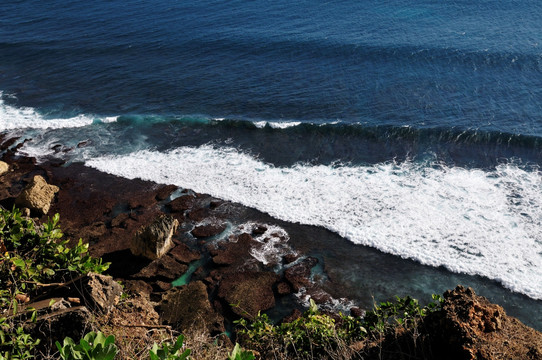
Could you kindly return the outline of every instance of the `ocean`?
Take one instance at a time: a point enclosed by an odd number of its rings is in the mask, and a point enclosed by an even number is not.
[[[324,269],[345,292],[367,307],[396,295],[426,298],[461,284],[470,286],[531,326],[542,330],[542,48],[541,2],[530,0],[502,1],[297,1],[191,1],[142,0],[48,1],[19,0],[0,2],[0,131],[25,142],[19,153],[40,159],[61,158],[68,164],[78,161],[107,173],[175,185],[247,205],[290,225],[291,242],[320,258]],[[296,230],[295,224],[308,226],[309,234]]]

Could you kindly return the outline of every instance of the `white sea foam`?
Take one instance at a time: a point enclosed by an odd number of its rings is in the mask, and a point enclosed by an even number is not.
[[[2,93],[0,91],[0,131],[30,128],[37,129],[51,129],[68,128],[88,126],[95,121],[110,122],[116,121],[117,117],[107,117],[101,120],[88,115],[83,114],[69,118],[46,118],[32,107],[16,107],[5,104],[1,97]]]
[[[399,164],[385,163],[372,166],[310,166],[299,164],[288,168],[274,167],[235,149],[204,146],[198,148],[184,147],[165,153],[142,151],[126,156],[96,158],[88,161],[88,165],[107,172],[130,178],[140,178],[173,184],[241,203],[262,210],[280,219],[325,227],[342,235],[356,243],[374,247],[388,253],[415,260],[431,266],[444,266],[454,272],[482,275],[500,282],[506,287],[536,299],[542,299],[542,181],[540,171],[528,171],[514,165],[502,165],[491,171],[440,166],[429,167],[407,162]]]
[[[299,125],[302,123],[299,121],[286,121],[282,122],[276,121],[256,121],[258,122],[254,122],[257,128],[263,128],[266,126],[270,126],[271,128],[280,129],[285,129],[290,127],[294,127]]]

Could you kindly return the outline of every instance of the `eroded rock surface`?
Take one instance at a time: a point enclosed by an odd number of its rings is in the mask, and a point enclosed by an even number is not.
[[[23,190],[15,200],[16,205],[21,208],[28,208],[33,212],[42,215],[47,214],[53,201],[55,194],[59,191],[59,187],[53,185],[49,185],[41,175],[36,175],[32,180]]]
[[[141,228],[136,234],[132,242],[130,249],[134,255],[147,257],[152,260],[159,258],[170,250],[174,245],[172,238],[179,225],[178,220],[166,215],[159,217],[149,225]]]

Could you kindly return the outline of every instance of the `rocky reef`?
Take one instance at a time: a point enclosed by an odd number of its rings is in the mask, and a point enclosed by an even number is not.
[[[162,185],[140,180],[129,180],[109,175],[76,163],[66,166],[51,162],[37,164],[34,159],[17,156],[4,144],[0,180],[0,205],[8,209],[15,205],[28,209],[27,214],[44,221],[54,213],[60,213],[60,225],[65,235],[75,241],[81,238],[89,244],[92,255],[112,263],[107,278],[79,279],[72,289],[88,289],[84,298],[65,286],[60,292],[47,294],[59,302],[58,312],[69,314],[68,321],[74,324],[84,324],[90,310],[111,314],[111,320],[129,327],[170,326],[181,332],[193,326],[203,327],[212,336],[228,333],[234,320],[241,318],[251,319],[260,312],[273,309],[279,302],[288,309],[282,311],[290,321],[301,315],[300,293],[320,304],[332,302],[332,297],[318,285],[311,271],[319,260],[294,250],[288,243],[288,234],[273,224],[262,224],[241,216],[243,206],[170,185]],[[374,344],[374,350],[365,344],[364,355],[387,359],[410,358],[467,359],[542,359],[542,334],[507,316],[502,308],[477,295],[470,289],[459,287],[445,294],[442,311],[429,315],[420,331],[420,348],[408,350],[412,344],[400,333]],[[113,279],[122,281],[126,290],[135,294],[131,315],[115,314],[114,299],[121,295]],[[51,314],[44,312],[42,316],[48,323],[50,329],[58,329]],[[48,338],[52,341],[66,335],[49,333]],[[430,357],[415,357],[420,350],[430,353]],[[351,313],[359,316],[364,313],[353,306]],[[44,199],[39,206],[31,198]]]

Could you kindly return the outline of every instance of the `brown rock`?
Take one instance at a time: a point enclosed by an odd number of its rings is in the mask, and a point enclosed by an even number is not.
[[[218,296],[222,298],[229,304],[233,304],[232,311],[241,316],[250,319],[254,317],[261,311],[267,310],[275,306],[275,300],[272,287],[280,279],[277,274],[270,272],[242,272],[238,273],[232,273],[226,274],[219,285]]]
[[[289,294],[291,293],[291,289],[289,285],[285,282],[280,282],[277,286],[277,293],[282,296],[285,295]]]
[[[118,282],[114,281],[112,277],[100,274],[90,273],[82,279],[83,289],[83,299],[85,304],[91,308],[93,308],[103,313],[109,312],[120,300],[122,292],[122,287]]]
[[[202,238],[214,236],[223,232],[226,228],[226,224],[222,222],[218,222],[216,221],[211,223],[195,227],[191,232],[194,237],[198,238]]]
[[[259,245],[259,243],[252,238],[249,234],[241,234],[236,238],[237,242],[229,242],[223,245],[223,249],[216,249],[215,251],[216,255],[213,256],[213,263],[220,265],[224,265],[243,264],[246,260],[250,258],[249,250],[254,246]]]
[[[196,251],[190,249],[185,243],[179,243],[168,253],[172,256],[178,261],[182,263],[188,264],[193,261],[201,259],[201,254]]]
[[[191,208],[195,202],[195,198],[191,195],[183,195],[171,201],[167,206],[170,210],[170,211],[174,213],[179,212],[183,212]]]
[[[310,280],[311,268],[315,266],[318,262],[318,259],[312,257],[308,257],[301,262],[291,267],[286,270],[284,275],[286,279],[291,285],[295,292],[299,291],[301,288],[310,286],[312,284]]]
[[[156,197],[155,195],[156,200],[161,201],[162,201],[168,198],[171,194],[173,192],[178,189],[178,187],[174,185],[167,185],[160,187],[156,193]]]
[[[298,309],[294,309],[291,314],[283,318],[282,322],[285,323],[290,323],[302,317],[302,312]]]
[[[202,221],[206,219],[210,216],[210,212],[209,209],[205,208],[197,208],[199,209],[194,209],[189,212],[188,215],[189,218],[194,221]]]
[[[167,255],[157,259],[153,260],[150,264],[145,267],[132,277],[136,279],[155,280],[163,280],[171,282],[179,277],[186,272],[188,268],[187,265],[182,264],[176,261],[173,257]]]
[[[55,195],[59,190],[58,186],[49,185],[42,176],[36,175],[33,179],[23,190],[15,200],[16,205],[21,208],[25,207],[41,215],[47,214]]]
[[[148,226],[141,228],[136,234],[131,244],[130,249],[135,256],[144,256],[152,260],[153,260],[162,256],[174,246],[172,239],[173,234],[175,233],[179,224],[178,220],[172,218],[171,216],[164,215],[155,219],[155,221]]]
[[[486,298],[476,295],[472,289],[459,286],[452,291],[447,291],[444,295],[444,301],[441,311],[431,314],[423,323],[431,341],[432,350],[434,358],[459,360],[490,359],[540,359],[539,355],[542,348],[542,333],[526,326],[514,318],[507,315],[501,306],[490,303]]]
[[[201,281],[196,281],[182,287],[172,289],[163,296],[160,305],[160,315],[163,322],[172,326],[181,332],[188,330],[192,331],[203,328],[213,334],[219,333],[225,331],[224,325],[222,317],[214,312],[209,301],[206,287]]]

